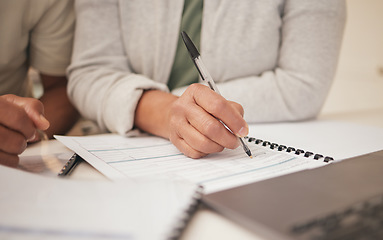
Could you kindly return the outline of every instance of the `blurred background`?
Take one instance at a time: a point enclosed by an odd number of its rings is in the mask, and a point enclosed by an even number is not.
[[[353,113],[360,113],[362,116],[364,112],[383,112],[383,0],[347,0],[347,19],[336,77],[323,109],[321,115],[331,115]]]

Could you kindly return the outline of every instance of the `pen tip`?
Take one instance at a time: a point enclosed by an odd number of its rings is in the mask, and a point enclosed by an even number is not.
[[[249,148],[246,152],[246,153],[252,160],[253,157],[251,152]]]

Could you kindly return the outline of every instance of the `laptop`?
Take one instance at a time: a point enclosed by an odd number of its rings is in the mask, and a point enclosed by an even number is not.
[[[269,239],[383,239],[383,150],[333,163],[319,168],[303,171],[214,193],[204,196],[202,200],[206,205],[232,220],[255,232],[257,236]]]

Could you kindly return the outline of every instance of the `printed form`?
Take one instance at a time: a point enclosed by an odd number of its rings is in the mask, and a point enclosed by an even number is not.
[[[203,186],[206,194],[282,175],[302,170],[323,166],[329,163],[299,156],[292,153],[282,152],[258,145],[252,142],[248,144],[254,156],[251,160],[240,147],[234,150],[226,149],[219,153],[212,154],[200,159],[189,158],[184,155],[169,141],[155,136],[125,137],[114,134],[104,134],[91,136],[77,137],[55,136],[59,141],[78,154],[90,164],[107,177],[111,179],[117,179],[129,177],[154,177],[178,180],[185,180]]]

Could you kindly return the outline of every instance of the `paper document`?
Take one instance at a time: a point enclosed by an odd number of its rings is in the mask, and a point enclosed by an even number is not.
[[[0,239],[79,239],[83,240],[98,239],[168,239],[177,235],[177,230],[183,225],[185,214],[195,202],[196,186],[187,182],[145,179],[135,179],[112,182],[113,181],[78,181],[40,176],[18,170],[0,166]]]
[[[203,186],[205,193],[209,193],[293,172],[326,165],[327,163],[309,158],[304,158],[297,155],[273,150],[252,143],[248,143],[254,157],[250,159],[240,147],[234,150],[226,149],[222,152],[209,155],[201,159],[192,159],[185,156],[170,142],[162,138],[151,136],[136,137],[128,138],[113,134],[105,134],[82,137],[73,137],[55,136],[59,141],[78,154],[107,177],[113,179],[132,177],[154,176],[164,178],[185,180]]]
[[[265,140],[303,149],[309,151],[331,156],[336,160],[340,160],[378,151],[383,149],[383,128],[368,126],[359,124],[335,121],[317,120],[316,121],[294,122],[286,123],[256,124],[250,125],[250,135]]]

